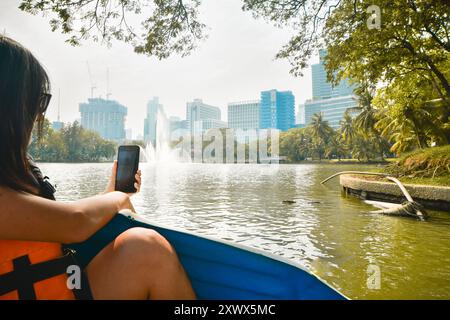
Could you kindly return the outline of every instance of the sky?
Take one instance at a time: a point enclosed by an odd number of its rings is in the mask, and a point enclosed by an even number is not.
[[[132,129],[134,137],[142,133],[147,101],[157,95],[167,115],[185,118],[186,102],[200,97],[205,103],[220,107],[222,111],[222,119],[227,121],[227,106],[229,102],[258,99],[262,90],[276,89],[281,90],[290,90],[295,94],[296,106],[312,96],[310,67],[306,70],[303,77],[295,77],[289,74],[290,66],[287,60],[281,60],[273,58],[279,50],[290,38],[292,31],[278,28],[260,19],[254,19],[250,13],[241,11],[241,0],[225,0],[203,1],[199,18],[208,26],[208,38],[204,41],[188,56],[183,58],[175,55],[163,60],[134,53],[131,45],[114,41],[111,47],[90,41],[84,41],[81,46],[75,47],[65,43],[66,36],[57,31],[52,32],[48,23],[49,17],[35,16],[18,10],[19,0],[0,0],[0,32],[14,39],[32,51],[48,71],[51,80],[53,97],[47,112],[47,117],[52,121],[57,119],[58,109],[58,92],[60,92],[61,122],[71,122],[80,118],[79,103],[87,101],[91,94],[91,83],[86,62],[88,61],[92,76],[92,81],[97,88],[94,92],[94,96],[106,97],[107,70],[109,70],[109,90],[112,94],[110,98],[115,100],[129,108],[125,126]],[[309,62],[316,63],[318,56]]]

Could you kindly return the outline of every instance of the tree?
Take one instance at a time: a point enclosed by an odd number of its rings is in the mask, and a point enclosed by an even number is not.
[[[314,114],[310,123],[307,128],[308,131],[311,136],[312,140],[312,149],[314,154],[318,156],[320,160],[322,159],[325,151],[325,147],[328,142],[330,138],[334,133],[333,129],[329,126],[328,121],[324,120],[322,114]]]
[[[48,119],[44,119],[41,130],[40,134],[37,126],[33,127],[31,142],[28,148],[28,152],[32,157],[39,160],[44,152],[43,151],[47,145],[49,141],[48,137],[52,131],[51,125]]]
[[[385,129],[381,124],[374,126],[377,121],[376,112],[364,93],[373,90],[372,96],[378,99],[377,109],[385,115],[390,113],[387,109],[391,109],[395,105],[397,115],[402,113],[406,120],[411,122],[412,128],[416,133],[417,147],[425,147],[431,139],[438,144],[447,144],[450,140],[449,124],[450,120],[450,56],[449,23],[450,6],[439,0],[429,1],[416,0],[396,1],[379,0],[379,1],[360,1],[355,5],[350,1],[345,1],[335,10],[327,21],[324,33],[328,51],[325,61],[328,75],[335,83],[345,78],[350,78],[353,82],[362,83],[357,94],[362,104],[361,113],[355,121],[358,128],[367,130],[373,128]],[[368,15],[363,9],[373,2],[383,9],[381,14],[382,22],[380,29],[368,29],[366,22]],[[435,130],[431,130],[428,120],[432,115],[436,116]],[[386,137],[399,136],[400,132],[384,130]],[[402,135],[412,130],[401,130]],[[389,124],[386,118],[381,123]],[[379,87],[378,92],[374,91],[375,86]],[[405,137],[401,141],[411,141]],[[404,111],[399,113],[400,108]],[[390,124],[389,128],[394,129]]]
[[[29,147],[29,152],[37,161],[56,162],[94,162],[113,157],[116,152],[116,143],[102,139],[98,133],[82,128],[76,121],[72,124],[66,124],[61,131],[56,131],[51,128],[49,120],[45,119],[40,140],[37,139],[37,128],[34,128],[33,140]]]
[[[73,123],[66,126],[61,130],[61,134],[64,142],[67,148],[67,160],[70,162],[80,162],[85,160],[85,157],[83,157],[83,144],[81,136],[82,134],[82,128],[77,121],[73,122]]]
[[[48,134],[47,145],[41,150],[40,155],[40,160],[48,162],[57,162],[62,161],[66,158],[67,154],[67,148],[65,145],[61,135],[58,131],[51,130]]]
[[[280,134],[280,154],[286,156],[290,162],[295,162],[303,160],[308,156],[309,150],[309,143],[308,138],[305,134],[305,130],[302,128],[294,128]]]
[[[363,161],[368,161],[373,158],[374,158],[375,154],[374,149],[372,144],[366,139],[362,135],[358,134],[355,138],[355,139],[352,145],[352,149],[351,151],[352,157],[358,159],[358,161],[365,160]]]
[[[447,69],[450,49],[448,17],[450,13],[450,7],[442,0],[418,0],[396,1],[379,0],[377,1],[341,1],[341,5],[335,9],[327,22],[324,31],[328,52],[326,62],[329,78],[336,76],[336,80],[349,77],[358,81],[368,80],[373,84],[383,81],[389,82],[404,74],[415,73],[428,77],[436,84],[436,89],[443,99],[450,98],[449,74]],[[369,16],[365,9],[373,3],[382,8],[380,29],[369,29],[366,24]]]
[[[381,110],[380,120],[376,124],[376,128],[380,130],[381,135],[393,142],[392,151],[398,154],[417,148],[421,149],[434,145],[444,145],[449,143],[448,136],[448,126],[446,126],[449,120],[446,115],[442,100],[431,100],[430,93],[431,89],[426,81],[417,75],[410,74],[399,81],[393,82],[391,86],[381,89],[373,103]]]
[[[187,55],[196,47],[197,43],[205,37],[204,31],[205,25],[198,20],[198,8],[201,0],[66,0],[21,0],[19,8],[24,11],[33,14],[42,12],[51,16],[50,24],[52,31],[59,30],[68,36],[67,42],[73,45],[79,45],[83,40],[90,39],[110,45],[114,39],[131,44],[134,48],[135,52],[151,56],[155,56],[160,59],[166,58],[173,53],[177,53],[183,56]],[[131,24],[131,17],[143,19],[139,24]]]
[[[325,157],[332,159],[333,157],[337,157],[339,161],[340,161],[342,157],[346,155],[346,149],[344,144],[340,138],[340,134],[335,134],[330,137],[330,138],[325,148]]]
[[[256,17],[261,17],[280,27],[289,27],[297,32],[276,56],[280,58],[287,58],[292,64],[292,74],[301,75],[310,58],[317,49],[328,45],[335,62],[344,57],[343,63],[350,61],[356,62],[353,70],[363,71],[365,66],[372,67],[368,70],[373,80],[386,70],[376,71],[374,61],[378,64],[395,64],[405,56],[419,62],[422,66],[405,65],[406,69],[410,67],[419,68],[426,66],[425,70],[433,73],[449,95],[450,89],[447,79],[437,64],[446,60],[440,51],[430,54],[426,49],[450,50],[448,23],[449,8],[445,0],[408,0],[404,1],[370,0],[243,0],[242,10],[251,12]],[[110,44],[113,39],[131,43],[137,52],[166,59],[171,53],[189,54],[196,46],[198,42],[206,37],[204,30],[207,26],[199,21],[198,14],[202,0],[22,0],[19,9],[34,14],[43,12],[52,16],[50,23],[52,30],[59,29],[69,36],[68,42],[74,45],[85,39],[90,38]],[[383,32],[368,32],[367,23],[370,17],[367,8],[372,5],[377,5],[383,9]],[[136,17],[142,21],[139,26],[130,24],[130,16]],[[339,63],[330,63],[329,71],[341,69]],[[387,52],[394,60],[382,58]],[[342,49],[354,53],[347,56]]]
[[[366,80],[358,84],[354,91],[357,97],[357,106],[350,110],[358,112],[358,113],[354,121],[355,128],[361,132],[364,135],[368,136],[372,134],[377,134],[375,128],[375,124],[377,121],[377,110],[373,107],[372,101],[374,97],[375,91],[375,86]]]
[[[339,134],[341,135],[342,141],[348,145],[351,145],[353,141],[355,134],[354,122],[352,117],[349,112],[349,110],[346,110],[344,114],[343,118],[340,122],[340,126],[338,130]]]

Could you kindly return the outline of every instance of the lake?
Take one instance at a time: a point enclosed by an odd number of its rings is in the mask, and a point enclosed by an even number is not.
[[[141,163],[143,182],[141,192],[131,198],[138,213],[156,223],[171,226],[261,249],[291,259],[317,275],[349,297],[355,299],[450,299],[450,213],[440,212],[430,212],[430,220],[423,222],[401,217],[392,217],[369,213],[375,208],[358,199],[342,194],[338,177],[324,186],[319,184],[321,180],[334,173],[345,170],[369,170],[369,165],[301,164],[275,166],[252,164],[161,164]],[[57,187],[57,200],[71,201],[97,194],[103,190],[109,177],[111,164],[65,164],[42,163],[41,168]],[[373,286],[373,275],[379,271],[380,286]],[[294,204],[283,204],[282,200],[294,200]]]

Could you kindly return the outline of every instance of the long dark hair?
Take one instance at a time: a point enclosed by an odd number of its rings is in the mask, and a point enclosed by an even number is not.
[[[31,52],[15,41],[3,35],[0,35],[0,185],[8,187],[14,190],[33,193],[33,180],[28,162],[27,151],[34,125],[37,125],[39,138],[41,133],[45,112],[49,101],[50,85],[49,78],[43,67]]]

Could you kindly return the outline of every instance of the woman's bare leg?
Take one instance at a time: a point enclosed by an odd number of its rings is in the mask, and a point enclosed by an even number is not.
[[[101,251],[90,263],[87,268],[87,273],[92,292],[95,299],[195,299],[195,294],[185,272],[180,263],[174,250],[167,240],[153,230],[142,228],[132,228],[119,235],[116,239]]]

